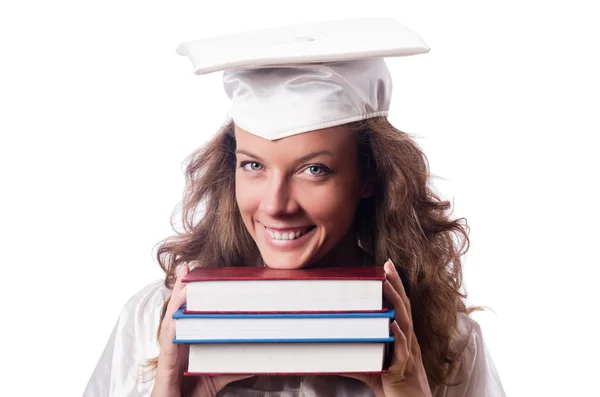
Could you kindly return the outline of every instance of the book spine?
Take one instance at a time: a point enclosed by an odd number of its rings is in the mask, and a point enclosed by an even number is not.
[[[243,318],[257,319],[264,318],[299,318],[308,319],[331,318],[355,318],[359,319],[366,318],[393,318],[395,312],[393,309],[389,309],[378,311],[362,311],[342,312],[338,311],[320,312],[233,312],[202,312],[188,311],[184,308],[181,308],[173,314],[172,318],[177,319],[206,318],[228,318],[226,319]]]
[[[374,374],[374,375],[386,373],[388,369],[384,369],[380,371],[351,372],[287,372],[289,373],[283,372],[263,372],[245,373],[213,372],[184,372],[184,376],[209,376],[232,375],[238,375],[242,376],[246,375],[251,376],[302,376],[334,374],[338,375],[363,374]]]
[[[272,314],[338,314],[350,314],[373,313],[387,313],[390,309],[389,307],[385,307],[378,310],[356,310],[334,311],[279,311],[275,312],[271,311],[203,311],[183,309],[183,314],[234,314],[232,315],[238,314],[242,315],[247,314],[263,314],[267,315]]]
[[[387,338],[338,338],[334,339],[320,338],[294,339],[213,339],[179,339],[175,338],[172,342],[176,344],[220,344],[261,343],[389,343],[394,341],[393,335]]]

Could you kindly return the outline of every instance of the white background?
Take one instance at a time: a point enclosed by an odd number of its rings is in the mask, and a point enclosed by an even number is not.
[[[189,61],[174,52],[180,42],[212,35],[282,24],[359,16],[393,16],[420,34],[433,50],[427,55],[388,61],[395,83],[391,121],[399,128],[417,135],[439,180],[438,191],[455,203],[455,215],[468,218],[473,246],[465,260],[465,281],[471,303],[492,308],[476,315],[509,396],[575,396],[596,394],[599,356],[596,277],[598,273],[598,189],[599,77],[597,13],[584,1],[358,1],[103,1],[39,1],[3,2],[0,8],[0,199],[2,290],[1,395],[81,395],[125,300],[143,286],[162,275],[152,253],[156,243],[171,234],[169,216],[180,200],[183,186],[182,161],[221,125],[228,106],[218,75],[194,76]]]

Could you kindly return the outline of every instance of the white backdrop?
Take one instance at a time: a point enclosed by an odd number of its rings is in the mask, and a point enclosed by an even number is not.
[[[221,126],[228,104],[218,75],[194,76],[189,61],[174,52],[180,42],[217,34],[291,23],[360,16],[393,16],[420,34],[432,49],[430,54],[389,61],[395,84],[391,121],[399,128],[417,135],[430,160],[440,193],[454,202],[456,216],[466,216],[471,227],[472,248],[465,260],[465,280],[470,302],[493,309],[476,315],[509,396],[594,395],[600,352],[598,341],[596,277],[600,263],[597,252],[598,203],[599,64],[596,40],[600,34],[594,11],[583,2],[521,1],[305,1],[55,1],[3,2],[0,6],[0,200],[2,288],[2,360],[9,369],[0,371],[2,395],[81,395],[123,304],[138,289],[162,275],[153,256],[154,245],[171,234],[168,218],[182,196],[182,160]]]

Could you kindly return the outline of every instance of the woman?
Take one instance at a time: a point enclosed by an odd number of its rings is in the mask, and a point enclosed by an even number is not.
[[[478,325],[468,317],[461,292],[461,256],[469,246],[465,224],[449,219],[450,205],[431,192],[426,158],[409,135],[394,128],[386,119],[392,90],[388,70],[372,43],[357,49],[357,41],[370,31],[374,39],[395,37],[386,55],[408,55],[429,51],[419,38],[392,19],[361,20],[362,32],[354,34],[357,21],[304,26],[305,36],[296,25],[288,42],[295,57],[272,57],[265,63],[265,51],[259,51],[263,60],[247,58],[224,72],[225,89],[232,101],[231,119],[211,141],[191,156],[186,171],[187,183],[183,207],[183,231],[162,243],[157,258],[166,275],[163,283],[153,283],[134,296],[126,306],[85,393],[90,396],[134,395],[139,396],[284,396],[293,395],[344,396],[504,396],[503,390],[492,362],[486,352]],[[395,338],[391,367],[384,375],[281,377],[182,377],[188,355],[184,347],[171,344],[176,331],[171,316],[185,301],[185,288],[180,279],[195,266],[250,266],[296,269],[312,266],[385,266],[388,278],[383,291],[397,313],[390,329]],[[223,68],[222,48],[241,39],[239,35],[210,41],[187,43],[179,52],[189,56],[199,74]],[[301,60],[295,55],[324,32],[334,35],[336,47],[312,45],[309,55]],[[216,46],[221,50],[217,62],[208,65],[197,62]],[[251,39],[280,38],[285,31],[259,31]],[[242,51],[234,45],[231,53]],[[352,52],[352,59],[341,56]]]

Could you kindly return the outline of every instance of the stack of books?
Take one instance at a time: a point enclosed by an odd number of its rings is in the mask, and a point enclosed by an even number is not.
[[[259,267],[229,267],[225,268],[195,268],[186,276],[187,304],[172,315],[176,322],[176,336],[174,343],[190,344],[189,363],[186,375],[249,374],[311,374],[376,373],[384,372],[388,365],[389,347],[392,340],[389,329],[394,312],[384,306],[382,290],[385,273],[382,267],[340,267],[292,270],[281,270]]]

